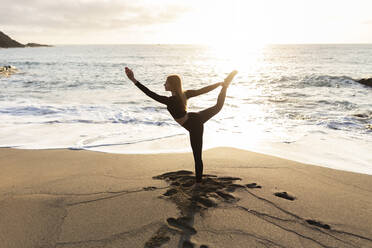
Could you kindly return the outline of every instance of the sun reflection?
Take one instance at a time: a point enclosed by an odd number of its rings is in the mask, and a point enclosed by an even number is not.
[[[272,123],[266,121],[267,114],[266,107],[260,103],[264,94],[264,90],[258,79],[261,78],[260,71],[265,65],[263,60],[265,47],[264,45],[250,46],[245,46],[244,44],[226,45],[214,45],[211,48],[217,57],[220,58],[220,63],[216,64],[216,71],[222,71],[227,72],[234,69],[240,71],[233,83],[233,87],[229,87],[228,95],[229,99],[226,105],[228,110],[221,116],[225,125],[229,127],[228,130],[233,130],[227,133],[223,138],[230,146],[239,147],[248,149],[257,146],[263,141],[268,139],[268,130],[272,129]]]
[[[253,1],[233,0],[224,13],[223,18],[219,15],[214,17],[210,14],[210,18],[214,20],[216,28],[209,30],[210,36],[206,40],[213,58],[215,58],[214,65],[215,71],[228,73],[233,70],[238,70],[239,72],[234,82],[234,87],[229,88],[228,94],[229,100],[226,107],[229,110],[220,116],[229,131],[228,133],[216,126],[216,130],[220,130],[225,142],[234,147],[254,147],[264,140],[268,139],[268,130],[273,129],[272,124],[267,119],[267,106],[261,104],[263,92],[263,88],[259,81],[266,66],[265,59],[265,52],[269,49],[267,44],[270,39],[271,32],[270,17],[261,14],[266,12],[266,5],[260,1]]]
[[[219,68],[216,67],[217,71],[222,70],[222,71],[231,70],[238,70],[240,75],[253,72],[257,70],[257,68],[261,66],[261,62],[263,57],[263,51],[266,45],[260,44],[262,45],[257,44],[254,46],[248,46],[245,44],[238,42],[232,42],[228,43],[221,43],[213,44],[209,46],[214,56],[221,62],[215,65]]]

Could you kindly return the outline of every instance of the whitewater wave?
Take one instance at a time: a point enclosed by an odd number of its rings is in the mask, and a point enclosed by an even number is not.
[[[107,138],[108,137],[100,137],[90,138],[85,140],[81,140],[76,146],[69,147],[69,149],[77,150],[88,149],[104,147],[108,147],[119,146],[136,144],[143,143],[160,140],[179,136],[183,136],[186,134],[182,133],[178,133],[180,134],[175,134],[163,136],[159,136],[150,138],[137,139],[129,141],[124,142],[106,143],[91,144],[91,143],[95,143],[100,140]]]
[[[349,87],[357,85],[361,85],[351,77],[345,76],[337,76],[325,75],[312,74],[299,77],[301,76],[281,76],[280,78],[271,80],[270,84],[276,85],[281,87],[290,88],[297,88],[318,87],[330,87],[334,88],[345,87]]]

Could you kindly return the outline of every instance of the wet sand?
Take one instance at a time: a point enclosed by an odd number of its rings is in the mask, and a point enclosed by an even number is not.
[[[193,184],[193,153],[147,154],[112,154],[86,151],[60,150],[23,150],[4,148],[0,149],[0,247],[177,247],[354,247],[372,247],[372,176],[335,170],[296,162],[275,157],[232,148],[222,147],[203,151],[203,161],[205,166],[203,183],[197,187]]]

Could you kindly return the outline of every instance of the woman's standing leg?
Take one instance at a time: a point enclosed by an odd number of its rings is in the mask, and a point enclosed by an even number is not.
[[[223,106],[225,100],[227,87],[223,87],[218,97],[216,105],[212,107],[199,112],[197,120],[193,123],[193,127],[190,131],[190,142],[192,147],[195,164],[196,182],[198,183],[202,181],[203,167],[202,157],[202,153],[203,135],[204,123],[221,110]]]
[[[219,112],[222,108],[223,107],[226,96],[227,86],[223,86],[219,94],[216,105],[213,106],[207,109],[203,110],[199,112],[202,122],[203,123],[204,123]]]
[[[219,94],[216,105],[214,106],[199,112],[195,116],[195,113],[191,116],[196,117],[190,124],[193,127],[184,127],[189,130],[190,134],[190,140],[193,152],[195,164],[196,180],[197,183],[202,181],[203,168],[202,155],[203,132],[204,124],[207,121],[221,110],[224,104],[227,89],[233,78],[236,75],[237,71],[232,71],[226,79]]]
[[[202,155],[203,134],[203,128],[204,128],[202,123],[199,124],[199,125],[193,128],[189,131],[190,137],[190,141],[193,152],[194,159],[195,165],[196,182],[198,183],[202,181],[203,168]]]

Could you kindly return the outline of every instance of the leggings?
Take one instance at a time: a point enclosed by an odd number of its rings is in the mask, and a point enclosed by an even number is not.
[[[225,100],[227,87],[222,87],[221,91],[219,94],[216,105],[206,109],[199,112],[189,112],[187,117],[189,117],[183,125],[183,127],[189,131],[191,145],[193,153],[195,165],[196,182],[202,182],[203,167],[202,156],[203,133],[204,127],[204,123],[219,112],[222,108]]]

